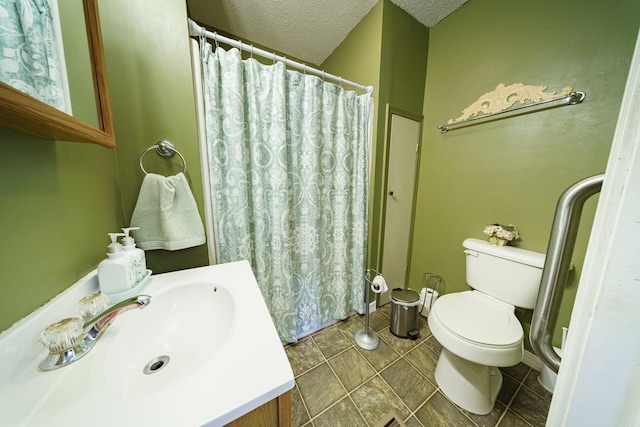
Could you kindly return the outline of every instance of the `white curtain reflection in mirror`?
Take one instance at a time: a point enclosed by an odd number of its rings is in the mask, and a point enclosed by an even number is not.
[[[0,81],[5,83],[66,113],[71,115],[71,108],[57,4],[57,0],[0,0]]]

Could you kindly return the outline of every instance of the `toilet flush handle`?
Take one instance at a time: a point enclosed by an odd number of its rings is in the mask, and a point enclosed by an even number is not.
[[[471,256],[477,257],[479,256],[479,252],[466,249],[465,251],[464,249],[464,253]]]

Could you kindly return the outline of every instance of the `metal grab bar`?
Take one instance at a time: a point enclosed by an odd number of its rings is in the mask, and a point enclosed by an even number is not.
[[[552,344],[553,329],[557,321],[558,313],[564,290],[568,277],[581,214],[583,206],[587,199],[601,190],[605,174],[600,174],[582,180],[573,185],[563,192],[558,201],[547,251],[537,302],[533,315],[530,333],[531,344],[535,352],[545,365],[557,373],[559,369],[561,358],[554,350]]]

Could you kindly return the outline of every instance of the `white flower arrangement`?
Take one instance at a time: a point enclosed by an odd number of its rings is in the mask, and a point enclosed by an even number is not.
[[[495,245],[499,246],[503,246],[514,240],[520,239],[520,234],[514,225],[509,225],[505,226],[498,224],[492,224],[486,226],[483,231],[486,235],[490,236],[489,239],[489,243]]]

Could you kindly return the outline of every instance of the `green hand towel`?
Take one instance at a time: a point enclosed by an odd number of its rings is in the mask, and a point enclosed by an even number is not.
[[[200,245],[205,243],[205,237],[204,228],[192,193],[186,178],[183,173],[167,177],[151,173],[148,173],[143,180],[137,202],[131,220],[131,227],[140,227],[134,234],[137,246],[145,250],[163,249],[168,250],[178,250]]]

